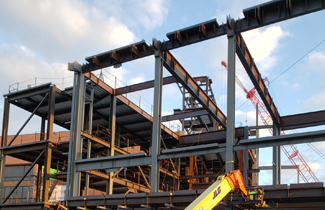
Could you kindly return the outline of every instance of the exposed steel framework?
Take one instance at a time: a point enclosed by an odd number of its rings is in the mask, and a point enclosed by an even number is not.
[[[299,152],[295,145],[285,145],[280,147],[282,150],[304,181],[305,183],[314,182],[319,182],[318,178],[316,176],[311,169]],[[273,121],[272,118],[264,104],[257,94],[255,94],[255,87],[248,91],[247,90],[238,77],[236,76],[235,78],[236,82],[241,89],[246,93],[246,98],[250,100],[255,108],[257,103],[258,105],[258,114],[264,125],[272,125]],[[225,68],[227,71],[227,63],[224,61],[220,62]],[[273,130],[272,128],[268,128],[269,131],[271,135],[273,134]],[[286,135],[286,132],[282,131],[281,130],[281,135]],[[262,80],[268,82],[268,78],[265,78]],[[315,150],[314,147],[311,146],[312,149]],[[318,153],[322,154],[320,151]],[[296,132],[295,130],[292,131]],[[310,142],[309,145],[311,145]]]
[[[245,68],[273,121],[275,129],[306,127],[325,124],[325,111],[300,115],[286,116],[283,125],[275,105],[247,47],[239,33],[325,9],[325,0],[275,0],[243,10],[244,17],[236,20],[228,16],[226,24],[220,24],[214,19],[165,34],[169,39],[162,42],[156,39],[149,45],[143,41],[92,56],[86,58],[87,64],[69,63],[68,68],[74,75],[74,87],[62,91],[48,84],[5,95],[5,104],[0,153],[0,198],[5,197],[3,185],[5,165],[5,159],[7,155],[44,165],[43,183],[38,179],[38,186],[43,185],[43,196],[29,205],[0,203],[0,208],[9,210],[23,207],[27,209],[54,209],[60,205],[48,204],[49,195],[50,167],[60,167],[62,173],[54,175],[56,179],[64,179],[68,185],[63,209],[128,209],[147,208],[156,210],[174,206],[181,210],[200,194],[224,167],[226,172],[243,165],[244,178],[251,171],[258,172],[259,169],[251,168],[249,163],[255,162],[249,153],[250,149],[271,147],[279,154],[279,146],[301,143],[324,141],[325,131],[319,131],[252,139],[248,138],[255,133],[248,128],[235,128],[235,71],[236,53]],[[227,35],[229,71],[227,81],[227,116],[222,113],[215,102],[190,74],[170,52],[171,50],[218,37]],[[163,68],[167,69],[175,80],[183,86],[200,105],[200,109],[182,113],[179,119],[183,120],[190,116],[195,117],[206,114],[223,129],[185,136],[175,133],[161,124],[162,85],[173,82],[171,78],[163,80]],[[151,82],[122,89],[120,93],[95,76],[90,72],[111,66],[120,67],[123,63],[153,55],[155,62],[155,79]],[[7,139],[9,116],[9,104],[15,105],[42,118],[41,132],[45,132],[45,119],[48,121],[47,135],[38,142],[31,144],[12,145],[8,146]],[[286,208],[292,202],[303,202],[302,206],[311,206],[323,207],[325,198],[323,183],[312,183],[308,185],[288,186],[280,185],[279,179],[270,187],[271,191],[266,201],[275,208]],[[154,103],[152,116],[120,94],[147,88],[154,86]],[[53,143],[53,123],[70,130],[70,141],[57,144]],[[245,202],[238,198],[225,199],[224,208],[231,209],[236,205],[240,208],[253,208],[254,204],[249,201]],[[122,143],[128,147],[138,145],[142,151],[135,153],[123,152]],[[219,158],[220,164],[216,166],[214,160],[210,161],[206,157],[217,154],[224,155],[225,159]],[[104,195],[94,196],[87,196],[91,187],[100,189]],[[51,97],[37,108],[48,92]],[[280,165],[278,160],[273,168],[273,176]],[[294,151],[289,153],[293,159],[297,157]],[[197,130],[207,128],[199,124]],[[190,179],[182,181],[181,176]],[[193,180],[197,181],[199,185],[195,186]],[[242,153],[242,157],[238,157],[237,153]],[[202,170],[198,174],[200,164]],[[171,119],[177,118],[176,114]]]

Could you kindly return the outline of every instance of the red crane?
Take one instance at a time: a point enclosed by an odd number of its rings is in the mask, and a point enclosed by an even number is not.
[[[304,181],[305,183],[314,182],[319,182],[318,178],[315,175],[306,162],[300,154],[295,145],[284,145],[286,146],[281,146],[282,151],[283,151],[291,163],[297,171]],[[236,82],[246,94],[246,97],[248,100],[249,98],[255,108],[257,103],[258,105],[258,114],[264,125],[269,125],[273,123],[272,117],[271,117],[264,104],[257,94],[255,94],[255,87],[249,91],[246,89],[237,76],[235,76],[235,80]],[[227,64],[224,60],[221,63],[225,68],[227,71]],[[269,132],[273,135],[273,129],[269,128]],[[266,78],[262,81],[269,83],[268,79]],[[281,131],[281,135],[287,134],[283,131]],[[312,149],[316,147],[310,146],[312,144],[308,144]],[[296,134],[296,131],[292,131],[295,132]]]

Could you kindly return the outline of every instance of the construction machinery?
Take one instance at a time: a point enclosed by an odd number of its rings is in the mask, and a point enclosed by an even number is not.
[[[246,204],[248,205],[253,204],[255,207],[264,208],[270,207],[263,200],[264,193],[263,190],[264,189],[256,188],[250,191],[247,191],[244,185],[243,178],[240,170],[235,170],[227,173],[227,174],[219,176],[215,182],[209,187],[198,197],[187,207],[186,206],[185,210],[210,210],[222,202],[223,199],[230,193],[235,193],[240,194],[241,201],[236,201],[242,204]],[[226,202],[222,204],[227,205]]]
[[[284,145],[280,147],[284,153],[302,178],[305,183],[316,182],[320,182],[316,176],[308,164],[301,155],[295,145]],[[235,81],[246,94],[246,98],[250,100],[255,108],[258,103],[258,109],[257,107],[258,114],[264,125],[272,125],[273,123],[272,118],[263,102],[258,96],[255,91],[255,87],[249,91],[248,91],[237,76],[235,76]],[[324,158],[321,152],[315,147],[311,143],[306,144],[312,148],[317,154]],[[226,70],[229,70],[226,62],[222,60],[221,65],[225,67]],[[273,129],[269,127],[269,132],[273,135]],[[263,81],[269,83],[268,79],[264,77]],[[286,135],[285,131],[281,131],[281,135]],[[292,130],[293,133],[298,133],[294,130]]]

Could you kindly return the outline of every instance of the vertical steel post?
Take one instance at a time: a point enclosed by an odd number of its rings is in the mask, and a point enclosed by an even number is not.
[[[259,148],[256,148],[255,151],[255,156],[256,154],[255,160],[255,164],[253,164],[253,169],[258,169],[259,167]],[[259,173],[253,173],[252,176],[252,180],[254,185],[257,186],[258,186],[259,180]],[[259,116],[258,115],[258,103],[256,103],[256,126],[260,125],[258,123]],[[259,138],[259,129],[256,129],[256,138]]]
[[[233,30],[229,30],[227,34],[228,40],[228,67],[227,90],[227,118],[226,145],[226,172],[228,172],[232,170],[234,170],[234,156],[233,149],[235,134],[235,127],[234,129],[235,121],[235,55],[236,51],[235,44],[235,38]],[[233,20],[231,20],[233,26]]]
[[[41,192],[42,176],[42,164],[38,164],[37,167],[37,175],[36,192],[36,202],[40,202],[41,200]],[[45,140],[45,130],[46,118],[43,118],[42,116],[41,122],[40,139],[40,141]]]
[[[248,149],[244,149],[246,150],[243,150],[243,157],[244,161],[243,168],[243,177],[245,186],[248,186],[248,176],[247,172],[248,168]],[[248,139],[248,130],[246,126],[244,129],[244,139]]]
[[[91,87],[90,98],[91,101],[89,102],[88,117],[88,124],[87,122],[88,129],[88,133],[91,134],[92,134],[92,127],[93,109],[94,91],[93,87]],[[85,180],[85,196],[88,196],[89,188],[89,175],[90,174],[86,173]],[[87,159],[90,159],[91,157],[91,141],[92,140],[88,139],[87,144]]]
[[[5,97],[4,102],[3,121],[2,128],[1,147],[3,147],[7,145],[8,126],[9,124],[9,116],[10,104],[8,98],[6,98]],[[0,203],[2,203],[3,202],[4,188],[3,184],[4,182],[5,162],[6,157],[5,155],[2,150],[1,152],[0,150],[0,159],[1,157],[0,164]]]
[[[50,177],[51,158],[52,154],[52,149],[50,145],[46,144],[45,148],[44,161],[44,167],[43,182],[43,186],[42,201],[44,202],[48,202],[49,198]],[[55,86],[51,86],[50,88],[49,99],[49,107],[47,121],[47,132],[46,139],[51,141],[53,137],[53,127],[54,121],[55,101],[55,96],[56,92],[55,90]]]
[[[114,92],[110,97],[110,107],[109,126],[110,126],[109,128],[111,132],[111,137],[110,139],[111,141],[110,156],[114,156],[115,141],[116,131],[116,107],[117,99],[115,93],[115,89]],[[109,195],[113,194],[113,180],[114,172],[110,172],[109,186],[108,193]]]
[[[280,186],[281,182],[281,146],[277,146],[278,151],[277,152],[278,158],[277,156],[278,165],[277,163],[278,167],[278,171],[277,169],[278,175],[277,174],[278,178],[278,183]],[[278,128],[278,135],[281,135],[281,128]]]
[[[278,185],[279,183],[278,170],[279,166],[278,157],[278,146],[273,146],[272,150],[273,152],[273,159],[272,163],[273,167],[273,185]],[[275,123],[273,123],[273,136],[277,136],[278,134],[278,129]]]
[[[68,69],[74,72],[74,78],[73,95],[71,115],[70,136],[69,150],[68,173],[67,181],[66,198],[74,196],[79,196],[80,192],[80,185],[81,173],[76,171],[75,161],[76,161],[82,158],[82,147],[81,130],[83,130],[84,105],[85,84],[85,80],[84,75],[82,72],[82,66],[77,63],[69,64]]]
[[[159,172],[160,164],[158,157],[160,152],[161,140],[160,134],[161,136],[161,117],[162,95],[163,73],[163,64],[160,50],[155,50],[155,69],[154,92],[154,99],[153,118],[152,133],[152,137],[151,142],[152,140],[151,157],[151,163],[152,163],[150,176],[150,180],[151,192],[158,192],[159,190],[160,170]]]

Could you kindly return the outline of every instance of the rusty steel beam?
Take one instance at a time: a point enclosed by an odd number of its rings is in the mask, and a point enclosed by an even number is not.
[[[239,33],[265,26],[307,14],[325,9],[324,2],[323,0],[278,0],[268,2],[248,8],[243,10],[244,18],[239,19],[234,21],[234,33]],[[228,22],[220,25],[215,18],[204,22],[171,32],[166,34],[168,40],[162,43],[162,48],[159,50],[167,51],[207,40],[226,35],[229,29]],[[84,73],[94,71],[103,68],[117,65],[144,57],[150,56],[154,54],[154,45],[149,45],[144,41],[135,43],[120,48],[105,52],[92,56],[87,57],[86,59],[89,63],[83,66],[82,70]]]
[[[114,177],[113,182],[121,185],[126,186],[130,188],[134,189],[148,193],[150,192],[150,189],[140,184],[130,181],[126,179],[123,179],[118,177]],[[104,179],[110,180],[109,179],[111,178],[105,173],[103,173],[98,171],[92,170],[87,170],[89,171],[84,171],[92,175],[100,177]]]
[[[90,140],[100,144],[108,148],[111,148],[111,143],[108,142],[103,140],[88,133],[84,131],[81,131],[81,136],[82,136]],[[114,145],[114,150],[119,153],[122,154],[129,154],[128,152],[122,149],[115,146]]]
[[[191,145],[197,143],[203,144],[204,143],[213,143],[224,142],[226,139],[226,131],[224,130],[220,130],[218,131],[214,131],[206,133],[195,134],[182,136],[181,139],[182,137],[181,145]],[[238,138],[243,137],[244,135],[244,128],[236,128],[235,133],[235,137]]]
[[[300,114],[295,115],[283,116],[280,118],[281,126],[281,130],[286,130],[302,128],[313,126],[324,125],[325,123],[325,111],[319,111],[315,112],[312,112]]]
[[[209,115],[209,112],[205,110],[201,110],[203,109],[189,112],[178,113],[173,115],[163,116],[161,121],[163,122],[176,120],[183,119],[187,118],[200,116],[205,115]]]
[[[212,117],[216,120],[224,127],[226,127],[226,121],[227,121],[226,117],[222,112],[217,106],[201,88],[197,83],[190,75],[181,65],[171,53],[167,51],[163,53],[163,60],[164,66],[178,81],[178,82],[182,84],[184,88],[186,88],[193,97],[194,98],[207,110]]]
[[[149,81],[132,85],[119,88],[116,89],[116,95],[120,95],[124,94],[138,91],[147,89],[155,87],[154,86],[154,80],[150,80],[152,81]],[[172,76],[167,77],[163,78],[163,85],[166,85],[171,84],[177,82],[177,80]]]
[[[268,89],[265,84],[251,54],[250,53],[246,44],[241,34],[237,34],[236,37],[236,52],[241,62],[250,78],[262,100],[264,104],[272,118],[274,123],[278,126],[280,126],[280,117],[277,109],[270,94],[269,93]]]
[[[128,106],[136,112],[141,115],[148,120],[148,121],[153,122],[153,117],[136,105],[128,99],[122,95],[117,95],[116,98]],[[98,85],[99,86],[110,93],[113,94],[115,90],[107,84],[91,73],[86,73],[85,76],[87,78]],[[179,136],[168,128],[162,124],[161,125],[161,129],[163,130],[174,138],[178,140],[179,140]]]

